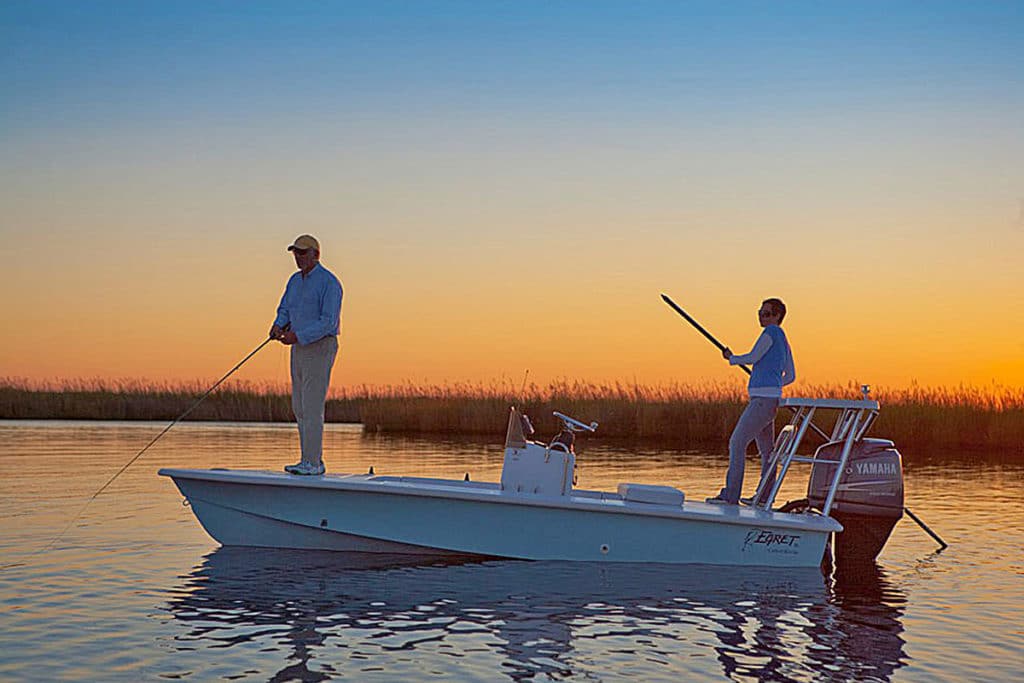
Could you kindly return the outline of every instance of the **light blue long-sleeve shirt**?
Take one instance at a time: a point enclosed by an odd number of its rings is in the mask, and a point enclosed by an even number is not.
[[[288,282],[277,311],[277,316],[273,324],[283,327],[291,322],[291,330],[297,335],[299,345],[307,345],[328,336],[334,336],[340,334],[340,320],[343,291],[342,285],[336,276],[318,263],[304,278],[300,270],[292,275]]]

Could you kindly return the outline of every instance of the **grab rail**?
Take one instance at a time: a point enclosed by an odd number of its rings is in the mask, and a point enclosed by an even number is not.
[[[835,464],[836,468],[821,512],[827,516],[832,507],[840,481],[855,442],[863,437],[878,415],[879,405],[877,401],[859,400],[790,398],[782,400],[780,405],[790,408],[794,411],[789,423],[780,432],[775,441],[768,466],[763,469],[752,505],[770,510],[793,463],[809,463],[812,467],[819,464]],[[813,426],[813,419],[817,410],[840,410],[831,433],[831,442],[843,441],[843,446],[839,460],[828,460],[799,455],[798,450],[809,427]],[[773,481],[772,473],[777,473]]]

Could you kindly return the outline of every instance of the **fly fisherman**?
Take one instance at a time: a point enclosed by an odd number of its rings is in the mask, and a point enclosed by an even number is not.
[[[292,388],[292,406],[299,430],[301,457],[300,463],[283,468],[289,473],[300,475],[319,475],[325,472],[322,454],[325,403],[332,369],[337,353],[343,290],[338,278],[319,263],[320,249],[318,241],[310,235],[301,235],[287,249],[292,252],[299,271],[293,274],[288,281],[269,336],[291,346],[290,361]]]
[[[730,462],[725,486],[717,496],[706,499],[710,503],[738,505],[743,483],[746,449],[751,441],[756,441],[762,464],[761,477],[768,476],[767,486],[774,482],[775,472],[767,472],[774,444],[774,419],[782,394],[782,388],[795,380],[795,369],[791,349],[785,334],[780,326],[786,313],[786,307],[780,299],[771,298],[763,301],[758,313],[759,324],[764,328],[751,351],[743,355],[734,355],[728,347],[723,349],[723,356],[732,365],[753,364],[748,389],[750,401],[734,428],[729,443]]]

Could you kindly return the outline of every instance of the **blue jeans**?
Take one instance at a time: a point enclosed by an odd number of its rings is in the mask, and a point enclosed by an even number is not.
[[[726,486],[721,490],[719,497],[731,503],[737,503],[741,495],[744,475],[746,449],[751,441],[756,441],[762,464],[762,478],[766,474],[774,444],[774,419],[779,403],[779,398],[751,397],[750,402],[739,419],[730,437],[729,446],[730,463],[726,479]],[[771,472],[770,483],[774,483],[775,473]]]

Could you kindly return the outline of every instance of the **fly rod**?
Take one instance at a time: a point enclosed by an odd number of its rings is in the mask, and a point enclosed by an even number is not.
[[[193,402],[191,406],[176,418],[155,437],[138,453],[116,473],[99,489],[95,492],[86,504],[93,500],[136,461],[140,457],[174,426],[188,415],[197,407],[225,381],[266,345],[275,338],[270,336],[238,363],[197,399]],[[282,330],[286,331],[290,327],[289,323]]]
[[[66,534],[70,527],[78,521],[90,503],[94,500],[163,436],[172,428],[192,412],[197,407],[224,382],[265,346],[276,337],[270,336],[238,363],[200,396],[182,413],[169,424],[132,458],[124,465],[102,486],[89,498],[70,522],[63,528],[61,532],[42,549],[32,554],[39,554],[47,551]],[[14,564],[3,565],[0,569],[15,566]],[[287,331],[290,327],[290,322],[282,330]]]

